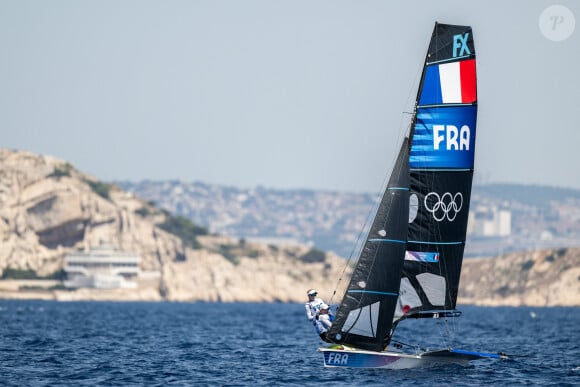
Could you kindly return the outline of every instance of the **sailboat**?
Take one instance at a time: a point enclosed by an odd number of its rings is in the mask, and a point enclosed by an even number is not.
[[[318,349],[323,353],[325,367],[412,368],[444,363],[456,363],[465,364],[472,360],[487,358],[506,358],[502,353],[487,353],[454,349],[404,351],[391,343],[397,325],[404,321],[423,318],[446,319],[460,316],[462,312],[455,310],[466,236],[474,163],[477,106],[476,57],[471,27],[435,23],[424,65],[408,135],[404,139],[388,182],[342,300],[336,312],[334,323],[327,334],[330,345]]]

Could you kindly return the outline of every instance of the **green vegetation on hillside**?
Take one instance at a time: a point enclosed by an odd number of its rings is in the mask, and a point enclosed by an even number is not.
[[[136,214],[144,218],[151,216],[159,215],[162,214],[166,217],[170,217],[172,216],[170,212],[164,209],[157,208],[156,204],[152,201],[148,201],[146,205],[144,205],[133,212]]]
[[[233,250],[235,249],[235,246],[223,244],[219,246],[219,252],[220,254],[234,265],[238,265],[240,262],[239,258],[237,256]]]
[[[63,164],[65,165],[55,167],[52,173],[47,176],[49,178],[54,178],[58,179],[61,177],[68,177],[72,176],[70,172],[74,169],[72,165],[69,163]]]
[[[298,258],[303,262],[308,263],[313,263],[324,262],[326,259],[326,253],[315,248],[310,249],[308,252]]]
[[[35,271],[28,269],[16,269],[9,267],[3,270],[2,279],[15,279],[19,280],[30,279],[37,279],[39,278],[36,273]]]
[[[48,280],[63,280],[67,274],[62,270],[58,270],[55,272],[46,276],[39,276],[34,270],[28,269],[18,269],[10,267],[6,267],[3,272],[1,279],[29,280],[43,279]]]
[[[134,211],[137,215],[138,215],[144,218],[152,214],[148,207],[144,206]]]
[[[234,265],[238,265],[240,262],[240,257],[245,257],[254,259],[260,257],[261,253],[258,249],[252,247],[247,245],[245,239],[241,239],[237,244],[220,244],[218,249],[214,251],[220,254]]]
[[[531,269],[534,266],[535,262],[534,260],[527,260],[527,261],[521,264],[521,270],[523,271],[527,271]]]
[[[195,237],[199,236],[208,235],[208,230],[205,228],[194,224],[187,218],[180,216],[174,216],[165,211],[166,217],[164,222],[157,225],[157,226],[166,231],[177,236],[187,245],[194,249],[198,249],[202,247]]]
[[[100,182],[101,181],[93,181],[85,179],[84,181],[90,186],[94,193],[95,193],[103,198],[107,200],[110,200],[110,192],[113,186],[112,184]]]

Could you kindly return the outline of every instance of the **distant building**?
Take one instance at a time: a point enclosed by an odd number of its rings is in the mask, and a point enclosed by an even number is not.
[[[470,212],[469,218],[468,233],[473,236],[494,237],[506,237],[511,235],[511,211],[504,209],[500,209],[496,207],[479,207]]]
[[[137,288],[137,283],[127,280],[139,277],[141,257],[131,252],[124,252],[116,250],[110,246],[106,245],[102,245],[87,252],[77,251],[66,255],[64,259],[64,270],[67,276],[67,280],[63,282],[66,288],[99,288],[103,289],[120,288]]]

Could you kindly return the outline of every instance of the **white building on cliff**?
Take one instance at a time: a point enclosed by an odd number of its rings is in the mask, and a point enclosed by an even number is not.
[[[137,288],[139,284],[128,280],[139,277],[141,257],[134,253],[116,250],[108,245],[102,245],[87,252],[81,251],[76,251],[65,256],[64,261],[64,270],[67,275],[67,279],[63,285],[68,288],[83,288],[81,287],[108,289],[115,288]]]

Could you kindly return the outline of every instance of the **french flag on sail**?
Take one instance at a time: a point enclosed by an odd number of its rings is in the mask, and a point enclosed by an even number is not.
[[[427,67],[422,90],[419,102],[419,106],[452,103],[470,103],[475,102],[477,98],[476,89],[476,70],[475,59],[471,59],[462,61],[440,64],[431,65]]]

